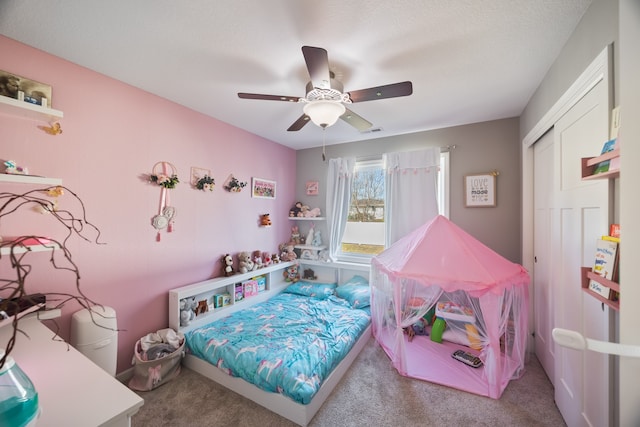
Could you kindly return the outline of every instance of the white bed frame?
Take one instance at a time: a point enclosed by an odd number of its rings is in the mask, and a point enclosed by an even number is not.
[[[253,272],[209,280],[169,291],[169,319],[170,327],[183,332],[187,332],[219,318],[267,299],[282,291],[289,283],[284,281],[283,270],[298,262],[287,262],[273,265]],[[230,376],[208,362],[195,356],[187,354],[183,362],[185,366],[205,376],[231,390],[284,417],[301,426],[307,426],[371,337],[371,325],[363,333],[350,351],[325,380],[309,404],[304,405],[278,393],[266,392],[240,378]],[[307,268],[313,269],[318,282],[336,281],[341,285],[356,274],[369,278],[369,266],[343,263],[333,263],[299,260],[300,274]],[[225,292],[231,293],[231,304],[200,315],[186,327],[180,327],[180,318],[179,301],[183,298],[195,297],[199,300],[205,299],[209,302],[213,295]],[[232,291],[235,284],[252,278],[263,274],[266,278],[266,289],[258,295],[235,302]]]

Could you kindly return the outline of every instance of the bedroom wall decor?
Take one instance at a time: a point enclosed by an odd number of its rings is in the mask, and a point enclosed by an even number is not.
[[[230,192],[241,192],[243,188],[247,185],[247,184],[246,180],[245,182],[239,180],[231,174],[230,174],[225,183],[224,186],[225,189]]]
[[[274,181],[253,177],[252,180],[252,197],[257,198],[276,199],[276,182]]]
[[[317,181],[307,181],[306,184],[306,195],[317,196],[319,191],[319,182]]]
[[[496,179],[500,172],[494,171],[483,174],[469,175],[465,176],[464,181],[465,207],[496,207]]]
[[[215,187],[215,179],[211,175],[211,170],[207,169],[195,167],[191,167],[191,183],[194,188],[203,191],[213,191]]]
[[[162,161],[155,164],[149,177],[149,181],[161,186],[160,200],[158,214],[153,217],[151,221],[153,227],[157,230],[156,241],[161,242],[161,235],[160,231],[166,228],[168,232],[172,232],[176,214],[176,208],[170,205],[169,194],[168,190],[173,189],[179,182],[179,180],[175,166],[168,162]]]

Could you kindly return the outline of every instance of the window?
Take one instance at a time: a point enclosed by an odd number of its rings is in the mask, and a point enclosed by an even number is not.
[[[355,171],[351,191],[351,200],[346,227],[341,242],[341,252],[338,257],[343,261],[365,262],[371,257],[383,251],[385,242],[385,208],[384,204],[385,196],[385,170],[382,158],[377,160],[361,161],[356,162]],[[440,166],[437,179],[438,191],[438,210],[441,215],[448,217],[449,213],[449,152],[442,152],[440,158]]]
[[[354,257],[370,257],[379,253],[384,249],[385,236],[384,225],[384,167],[382,159],[377,160],[357,162],[351,188],[351,199],[347,222],[341,244],[342,255]]]

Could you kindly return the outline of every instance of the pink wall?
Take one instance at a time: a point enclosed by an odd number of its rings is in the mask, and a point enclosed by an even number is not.
[[[66,61],[0,36],[0,69],[53,86],[52,107],[64,112],[61,135],[51,136],[37,128],[41,121],[0,114],[0,159],[11,159],[29,167],[31,174],[62,178],[64,185],[79,195],[86,206],[88,220],[100,228],[105,245],[96,245],[75,239],[68,245],[81,272],[81,288],[91,299],[116,309],[120,330],[118,348],[118,373],[130,367],[134,344],[139,337],[168,326],[168,290],[221,275],[221,254],[248,250],[276,251],[279,243],[288,240],[290,232],[286,217],[295,197],[296,155],[295,151]],[[157,161],[169,161],[176,166],[181,183],[170,193],[171,203],[177,210],[174,233],[163,232],[159,243],[149,221],[158,209],[160,188],[143,180]],[[46,253],[29,254],[33,270],[27,281],[28,292],[74,292],[73,276],[66,272],[52,270]],[[49,217],[24,209],[20,214],[1,220],[0,235],[15,235],[39,233],[62,239],[66,231]],[[227,193],[221,185],[231,172],[244,182],[256,177],[277,181],[277,200],[253,199],[248,188],[240,193]],[[191,166],[211,169],[217,185],[212,193],[193,190],[188,183]],[[68,340],[70,315],[80,307],[75,303],[64,305],[60,336]],[[0,279],[14,276],[5,256],[0,262]],[[270,212],[273,223],[271,228],[258,228],[259,216]],[[3,184],[0,191],[27,191],[33,187]],[[61,208],[71,208],[71,199],[67,197],[60,200]]]

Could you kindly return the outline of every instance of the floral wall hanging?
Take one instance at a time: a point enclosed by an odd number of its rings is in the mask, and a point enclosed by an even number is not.
[[[162,187],[161,190],[158,214],[152,217],[151,224],[157,231],[156,241],[160,242],[161,238],[160,231],[166,228],[168,232],[173,232],[174,224],[176,213],[176,208],[170,205],[169,194],[168,190],[173,189],[179,182],[175,166],[168,162],[159,162],[155,164],[149,177],[149,181]]]
[[[240,192],[247,184],[247,182],[242,182],[240,181],[231,174],[228,178],[224,186],[225,189],[230,192]]]
[[[203,191],[213,191],[215,184],[215,179],[211,175],[211,171],[203,168],[191,167],[191,183],[194,188]]]

